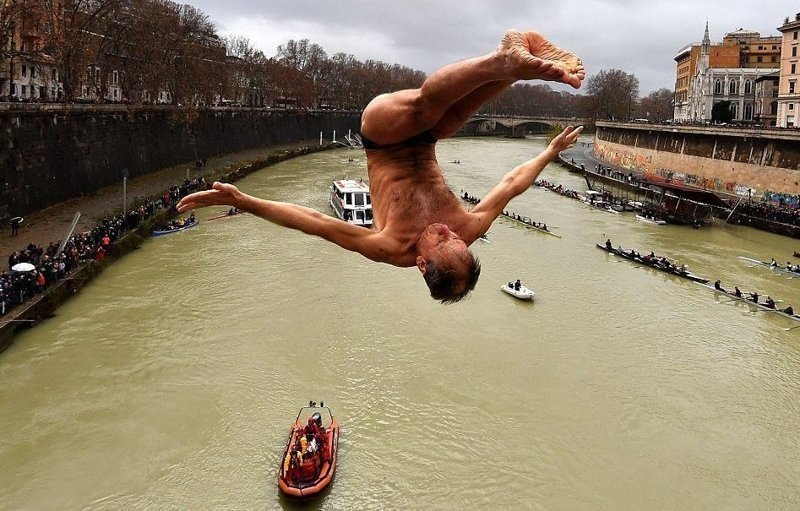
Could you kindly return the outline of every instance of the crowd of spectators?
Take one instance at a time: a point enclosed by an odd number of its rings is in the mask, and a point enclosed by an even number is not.
[[[156,199],[149,199],[139,206],[127,212],[104,220],[90,230],[72,234],[61,249],[61,241],[52,241],[46,248],[30,243],[23,249],[13,252],[8,258],[8,268],[0,276],[0,316],[5,315],[10,309],[31,299],[82,265],[93,261],[102,262],[113,244],[127,232],[136,229],[142,221],[149,219],[162,209],[171,208],[183,197],[194,191],[204,188],[206,184],[202,176],[171,187]],[[29,263],[35,269],[24,271],[12,270],[21,263]]]
[[[800,226],[800,195],[793,195],[767,191],[762,199],[742,201],[735,209],[736,214],[778,223],[796,226]],[[630,172],[623,172],[613,168],[597,164],[593,170],[595,174],[605,176],[618,181],[638,186],[643,186],[643,182],[640,177]],[[570,162],[573,166],[577,166],[573,158]],[[580,165],[581,169],[586,170],[584,166]]]
[[[800,208],[796,202],[788,203],[776,202],[767,199],[759,201],[743,201],[736,209],[736,213],[777,223],[800,226]]]

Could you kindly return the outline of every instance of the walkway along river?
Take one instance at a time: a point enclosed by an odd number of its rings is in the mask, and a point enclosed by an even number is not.
[[[59,305],[77,293],[107,265],[116,259],[139,247],[144,240],[150,237],[151,230],[164,224],[176,214],[174,210],[162,207],[153,217],[143,219],[137,227],[126,232],[110,246],[109,258],[100,263],[90,260],[69,272],[64,278],[49,284],[45,290],[15,306],[0,317],[0,353],[8,347],[19,329],[33,326],[43,319],[52,315]],[[326,150],[339,147],[336,143],[319,146],[303,146],[286,150],[275,150],[272,154],[248,162],[225,168],[221,171],[212,169],[203,173],[210,180],[221,180],[227,182],[233,182],[257,170],[281,161],[321,150]],[[156,182],[162,182],[158,192],[145,198],[157,201],[170,186],[181,184],[175,180],[167,181],[171,168],[164,171],[157,172],[158,176],[147,176],[143,178],[151,181],[150,188]],[[90,207],[88,201],[75,200],[40,212],[35,216],[61,215],[72,207]],[[35,230],[39,242],[43,248],[48,242],[58,244],[60,240],[53,239],[43,240],[42,235],[49,232],[53,238],[52,227]],[[91,218],[83,220],[83,225],[75,230],[74,234],[82,233],[82,228],[87,227],[89,231],[101,223],[96,217],[93,224]],[[105,204],[102,213],[106,219],[116,215]],[[235,159],[237,155],[227,155],[222,157],[223,161],[231,157]],[[139,205],[132,200],[129,207],[134,208]],[[13,239],[17,240],[25,236],[29,236],[27,230],[24,235]],[[62,234],[62,239],[69,229]]]
[[[330,490],[312,508],[332,509],[798,509],[800,470],[800,329],[785,331],[796,323],[725,299],[694,283],[631,264],[593,247],[599,240],[655,252],[685,262],[693,272],[800,306],[800,281],[746,264],[738,256],[790,258],[796,241],[735,225],[705,230],[644,224],[628,214],[612,215],[535,187],[510,203],[509,210],[542,221],[563,237],[546,236],[503,218],[490,229],[491,242],[472,245],[484,268],[474,296],[448,308],[431,300],[417,271],[376,264],[327,244],[247,215],[206,223],[218,210],[199,210],[200,226],[182,233],[150,240],[103,272],[53,318],[26,332],[2,355],[0,397],[0,509],[283,509],[290,506],[278,496],[276,472],[290,422],[303,402],[324,400],[342,421],[339,467]],[[333,176],[366,177],[364,154],[342,149],[292,159],[246,177],[237,184],[246,192],[328,211],[327,188]],[[542,150],[544,139],[457,139],[440,142],[439,153],[445,171],[450,187],[483,197],[507,170]],[[550,164],[541,178],[582,190],[582,177]],[[518,278],[537,293],[528,305],[501,292],[500,285]]]

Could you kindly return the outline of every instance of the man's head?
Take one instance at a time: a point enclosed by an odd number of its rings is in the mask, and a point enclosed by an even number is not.
[[[476,285],[480,272],[480,264],[478,260],[469,250],[466,243],[462,240],[445,225],[436,223],[430,225],[423,231],[417,244],[417,266],[422,273],[432,297],[444,304],[455,303],[465,298]]]

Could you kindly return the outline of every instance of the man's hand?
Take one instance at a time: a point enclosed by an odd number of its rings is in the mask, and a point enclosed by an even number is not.
[[[555,155],[573,146],[576,142],[583,130],[583,125],[576,128],[569,126],[564,130],[549,143],[549,148],[555,151]]]
[[[209,206],[222,205],[239,207],[243,195],[235,185],[216,182],[212,184],[212,189],[191,194],[183,198],[177,205],[177,210],[181,212]]]

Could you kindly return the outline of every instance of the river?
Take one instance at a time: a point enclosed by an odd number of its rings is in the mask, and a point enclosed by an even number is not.
[[[484,268],[477,289],[466,302],[444,307],[431,299],[417,269],[396,269],[247,215],[203,223],[222,208],[199,211],[198,228],[151,240],[110,267],[50,319],[22,334],[0,358],[0,509],[283,509],[295,506],[279,497],[275,473],[291,424],[300,406],[312,399],[329,404],[342,424],[339,465],[331,490],[311,505],[311,509],[800,509],[800,329],[797,322],[723,298],[697,284],[633,265],[594,247],[608,237],[616,245],[667,255],[687,264],[693,272],[800,307],[800,281],[748,264],[738,256],[787,261],[798,241],[742,227],[721,225],[697,230],[680,226],[658,227],[597,210],[534,187],[510,203],[508,210],[545,222],[561,240],[500,218],[490,229],[489,242],[472,245]],[[237,183],[248,194],[294,202],[328,212],[327,191],[331,177],[367,177],[363,152],[342,149],[290,160],[254,174]],[[520,139],[456,139],[439,142],[439,157],[451,189],[483,197],[507,170],[540,152],[546,144],[542,138]],[[500,285],[517,278],[537,292],[534,304],[520,302],[501,292]],[[551,163],[541,177],[584,191],[583,179]]]

